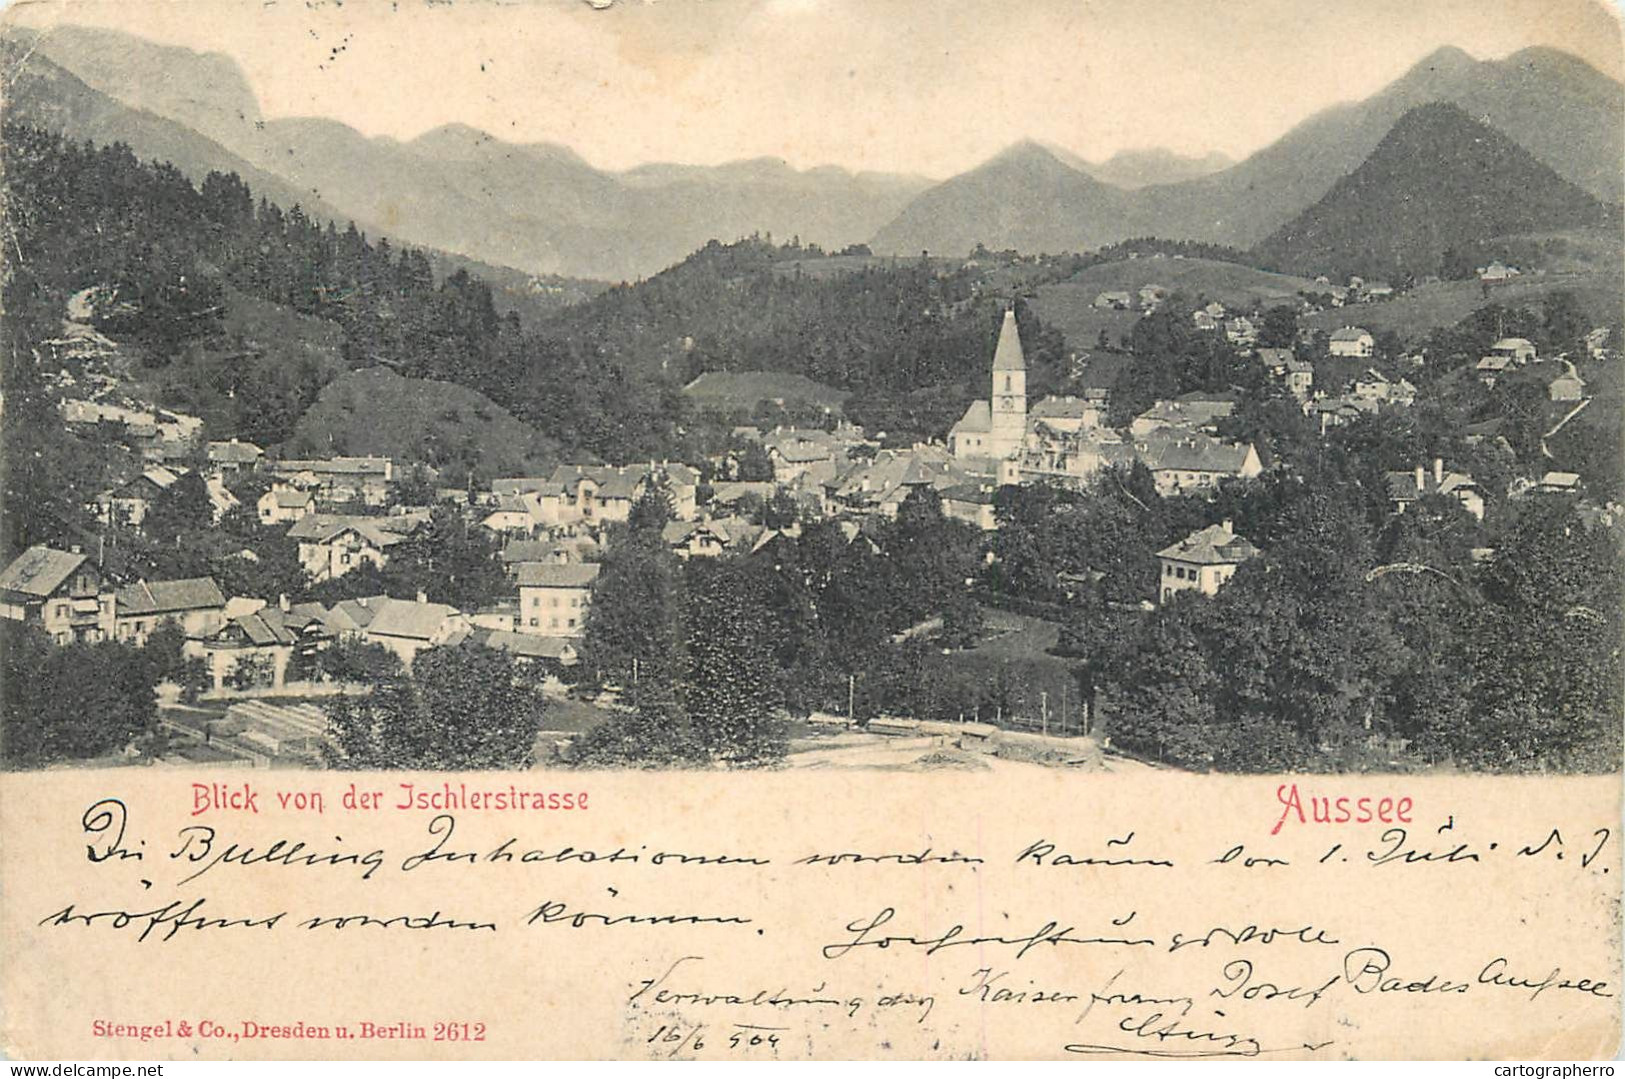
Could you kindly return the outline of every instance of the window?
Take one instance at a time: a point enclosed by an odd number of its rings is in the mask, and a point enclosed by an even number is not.
[[[1004,380],[1004,389],[1007,393],[1011,391],[1011,376],[1007,374]]]
[[[341,556],[341,564],[347,566],[351,564],[351,554],[346,553]]]
[[[1163,571],[1165,577],[1172,577],[1175,568],[1170,564],[1165,564]]]
[[[539,627],[539,620],[536,616],[529,619],[529,626],[535,628]]]
[[[567,620],[567,626],[570,628],[575,628],[577,624],[576,618],[571,618]]]
[[[548,601],[548,606],[552,608],[557,608],[559,604],[558,597],[555,595],[550,595]]]
[[[540,606],[540,597],[536,595],[531,596],[530,604],[532,608],[536,608]]]

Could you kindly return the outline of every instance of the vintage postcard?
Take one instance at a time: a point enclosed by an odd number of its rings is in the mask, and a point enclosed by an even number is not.
[[[0,1048],[11,1060],[510,1059],[1601,1060],[1621,1046],[1621,717],[1625,704],[1625,51],[1618,12],[1600,0],[1372,0],[1361,4],[1003,0],[22,0],[0,13]]]

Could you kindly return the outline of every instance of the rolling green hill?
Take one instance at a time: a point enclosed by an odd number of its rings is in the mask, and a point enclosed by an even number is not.
[[[351,372],[326,385],[314,405],[301,418],[292,437],[283,447],[286,456],[338,454],[360,455],[375,454],[426,462],[442,470],[442,484],[459,485],[471,471],[478,479],[543,473],[558,461],[558,444],[523,423],[480,393],[448,382],[404,377],[387,368],[375,367]]]

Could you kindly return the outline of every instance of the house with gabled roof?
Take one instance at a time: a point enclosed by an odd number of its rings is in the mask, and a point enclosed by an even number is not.
[[[394,465],[390,458],[373,456],[359,457],[340,456],[322,459],[288,459],[272,462],[265,467],[275,475],[291,479],[314,490],[319,500],[325,503],[359,502],[371,506],[381,506],[387,502],[394,482]]]
[[[387,565],[391,551],[406,541],[421,523],[421,517],[411,515],[361,516],[314,514],[305,517],[294,524],[286,535],[298,543],[300,562],[310,580],[317,582],[337,578],[368,562],[381,570]]]
[[[601,571],[599,563],[567,563],[545,562],[520,564],[517,574],[519,606],[514,629],[520,633],[547,636],[576,638],[583,635],[594,588]]]
[[[1344,326],[1332,332],[1329,341],[1329,353],[1333,356],[1349,358],[1369,358],[1374,354],[1375,342],[1373,335],[1363,328],[1354,326]]]
[[[62,551],[38,544],[17,557],[0,575],[0,617],[40,627],[59,644],[111,640],[115,632],[115,595],[105,587],[100,568],[79,551]]]
[[[290,483],[278,481],[257,500],[256,507],[257,518],[262,525],[271,526],[296,522],[316,512],[316,501],[314,491]]]
[[[425,649],[445,645],[454,645],[467,636],[470,628],[466,617],[460,610],[445,604],[429,602],[420,592],[416,600],[401,600],[388,597],[378,597],[370,601],[371,618],[361,633],[362,639],[370,643],[381,644],[399,657],[404,667],[409,668],[417,654]]]
[[[1483,492],[1470,473],[1446,470],[1442,458],[1434,458],[1431,471],[1418,464],[1412,472],[1396,471],[1385,473],[1385,480],[1394,514],[1404,513],[1425,497],[1440,496],[1457,500],[1476,520],[1483,521],[1485,510]]]
[[[214,635],[225,623],[226,598],[212,576],[164,581],[140,581],[117,590],[115,594],[116,640],[143,646],[152,632],[164,625],[178,625],[190,639],[201,639]]]
[[[722,521],[708,518],[693,521],[670,521],[662,528],[662,538],[678,557],[684,559],[695,557],[717,557],[726,553],[743,539],[744,529],[729,526]]]
[[[207,443],[206,450],[207,459],[215,470],[222,473],[244,471],[252,469],[257,465],[263,456],[263,450],[255,444],[235,438],[225,441],[211,441]]]
[[[140,529],[155,503],[178,482],[184,472],[161,466],[154,466],[109,492],[98,501],[97,516],[102,522]]]
[[[1211,493],[1222,481],[1254,478],[1262,473],[1262,462],[1252,444],[1226,443],[1198,432],[1158,433],[1135,445],[1136,454],[1151,472],[1159,494],[1165,497],[1182,494]]]
[[[1182,593],[1192,591],[1211,597],[1232,577],[1239,566],[1260,553],[1252,543],[1234,532],[1232,522],[1228,519],[1219,524],[1211,525],[1158,552],[1161,569],[1159,592],[1160,603],[1165,605]]]

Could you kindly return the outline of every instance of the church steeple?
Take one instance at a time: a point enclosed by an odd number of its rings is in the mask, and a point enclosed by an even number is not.
[[[1025,360],[1014,311],[1012,307],[1005,312],[995,353],[991,375],[991,431],[994,456],[1010,456],[1019,451],[1026,438],[1026,419]]]
[[[1005,311],[993,363],[993,370],[996,374],[1002,371],[1018,371],[1025,372],[1025,362],[1013,307]]]

